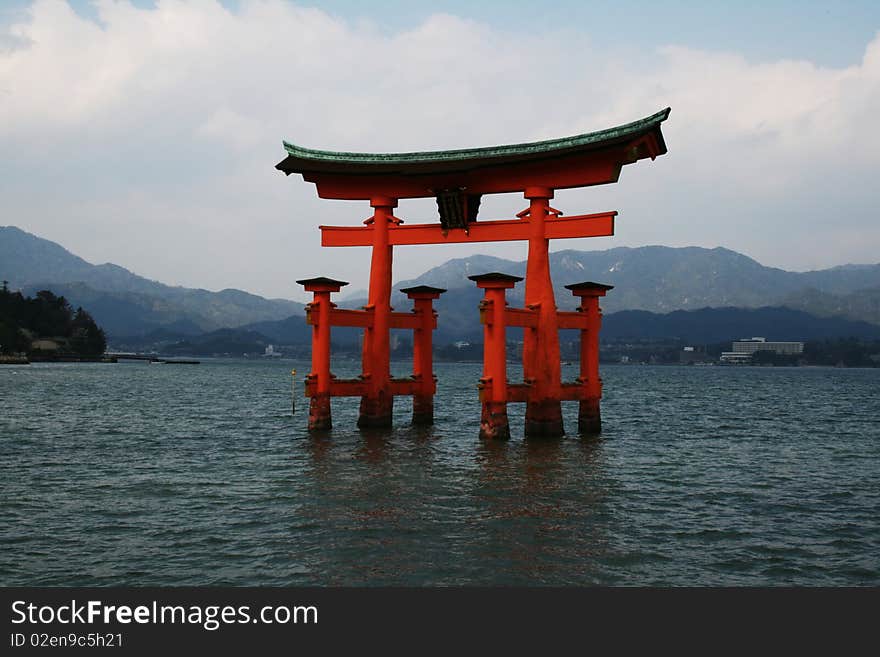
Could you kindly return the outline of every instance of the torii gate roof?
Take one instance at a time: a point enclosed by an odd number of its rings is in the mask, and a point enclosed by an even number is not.
[[[557,139],[509,145],[441,151],[394,153],[337,152],[305,148],[283,141],[288,156],[275,167],[286,174],[300,173],[306,181],[317,183],[319,196],[326,198],[362,199],[383,195],[395,198],[430,197],[443,190],[460,189],[475,194],[521,191],[528,186],[546,186],[552,188],[577,187],[616,181],[622,166],[647,157],[654,158],[667,152],[660,125],[670,115],[668,108],[640,120],[608,129]]]

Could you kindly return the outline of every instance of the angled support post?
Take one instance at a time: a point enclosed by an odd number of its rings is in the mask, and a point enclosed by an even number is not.
[[[330,398],[332,376],[330,370],[330,313],[334,305],[330,299],[330,294],[337,291],[349,283],[324,277],[298,280],[297,283],[304,286],[306,291],[313,293],[313,301],[306,306],[307,319],[312,325],[312,362],[311,371],[307,377],[307,393],[310,397],[308,430],[313,431],[322,431],[330,429],[332,425]]]
[[[436,326],[436,312],[433,308],[433,300],[438,299],[445,289],[421,285],[400,290],[414,302],[413,311],[419,319],[413,335],[413,378],[418,386],[413,395],[413,409],[412,424],[417,425],[432,425],[434,420],[433,400],[436,389],[436,378],[433,372],[433,331]]]
[[[517,282],[522,281],[520,277],[495,272],[468,277],[484,290],[484,298],[481,304],[481,320],[484,325],[484,352],[483,375],[480,381],[480,396],[482,404],[480,431],[480,438],[489,439],[510,439],[510,433],[507,412],[508,391],[507,386],[506,351],[505,290],[513,288]]]
[[[588,281],[564,286],[580,299],[579,311],[587,316],[587,328],[581,330],[580,341],[580,375],[577,382],[586,388],[586,398],[581,399],[579,403],[578,427],[580,434],[595,435],[601,433],[601,422],[600,401],[602,393],[602,383],[599,373],[599,334],[602,314],[599,305],[599,297],[604,297],[613,286]]]

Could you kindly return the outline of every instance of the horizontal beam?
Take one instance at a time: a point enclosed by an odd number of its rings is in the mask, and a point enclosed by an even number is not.
[[[545,237],[549,239],[599,237],[614,236],[614,219],[617,214],[616,210],[608,212],[584,215],[562,216],[545,220]]]
[[[558,394],[551,394],[550,397],[563,401],[576,401],[588,399],[596,396],[594,391],[591,395],[587,382],[571,382],[569,383],[562,383],[558,390]],[[532,386],[526,383],[519,383],[513,384],[507,383],[507,403],[528,402]],[[492,381],[480,382],[479,389],[480,402],[492,400]]]
[[[422,327],[421,318],[420,316],[413,313],[391,312],[390,315],[390,328],[395,329],[410,329],[414,330]],[[436,329],[436,318],[433,319],[432,329]]]
[[[519,308],[505,308],[505,322],[507,326],[514,327],[522,327],[533,328],[537,326],[538,322],[538,314],[536,310],[523,309]]]
[[[525,308],[507,308],[505,310],[505,326],[510,327],[535,328],[538,324],[538,311]],[[577,329],[586,330],[590,328],[589,324],[590,320],[589,316],[581,312],[557,311],[557,329]],[[480,318],[481,324],[490,324],[492,315],[490,307],[480,307]]]
[[[526,383],[511,383],[507,382],[507,397],[506,402],[527,402],[531,386]],[[480,402],[493,401],[492,388],[492,383],[491,379],[481,379],[478,385],[479,395]]]
[[[330,312],[330,325],[338,327],[349,327],[366,328],[373,325],[373,311],[333,308]],[[421,317],[413,313],[399,312],[390,312],[390,329],[409,329],[413,330],[422,328]],[[312,326],[318,324],[317,313],[306,311],[306,322]],[[432,329],[436,329],[437,325],[436,316],[432,320]]]
[[[578,312],[558,311],[557,314],[558,329],[578,329],[585,330],[589,329],[590,318],[586,313]]]
[[[372,314],[361,310],[355,310],[332,308],[329,313],[329,322],[331,326],[344,327],[369,327],[372,323]],[[306,316],[306,322],[311,325],[318,325],[318,313],[307,309]]]
[[[574,382],[562,383],[560,393],[561,391],[560,399],[570,401],[587,399],[591,397],[590,391],[586,383]]]
[[[330,397],[358,397],[367,395],[370,391],[370,382],[366,379],[339,379],[333,378],[330,383]],[[416,394],[424,394],[423,381],[410,378],[404,379],[389,379],[388,384],[388,390],[392,396],[404,396]],[[314,382],[307,378],[305,388],[305,396],[310,397],[314,394]],[[432,381],[431,395],[436,393],[436,383]]]
[[[330,383],[330,397],[357,397],[367,394],[368,386],[367,380],[359,379],[337,379],[333,378]],[[305,396],[310,397],[314,395],[313,384],[307,377],[305,389]]]
[[[528,240],[531,232],[531,222],[527,219],[477,221],[470,224],[468,229],[456,228],[444,232],[440,224],[401,224],[388,226],[389,245],[408,245],[513,241]],[[614,218],[617,212],[611,212],[547,219],[545,223],[545,236],[549,239],[611,236],[614,232]],[[322,246],[373,246],[373,226],[320,226],[322,233]]]

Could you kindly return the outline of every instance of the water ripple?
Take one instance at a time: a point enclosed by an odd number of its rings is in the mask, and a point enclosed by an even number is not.
[[[334,431],[316,438],[306,433],[307,402],[297,398],[297,415],[290,415],[290,363],[207,361],[197,367],[38,365],[0,369],[0,549],[0,585],[444,585],[463,584],[656,585],[879,585],[880,577],[880,411],[878,370],[738,368],[605,367],[604,432],[602,438],[482,443],[478,439],[477,365],[438,364],[437,424],[429,429],[408,427],[409,400],[396,400],[394,430],[364,434],[355,429],[357,400],[334,400]],[[512,434],[522,434],[522,405],[510,406]],[[566,427],[576,427],[576,405],[564,405]],[[336,374],[352,375],[356,363],[341,363]]]

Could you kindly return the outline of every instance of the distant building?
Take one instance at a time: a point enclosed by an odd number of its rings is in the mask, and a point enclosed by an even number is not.
[[[733,353],[745,353],[752,354],[758,351],[772,351],[778,354],[803,354],[804,342],[774,342],[768,341],[763,337],[754,337],[750,338],[744,338],[731,344]]]
[[[720,358],[720,362],[734,364],[738,363],[743,364],[751,362],[753,354],[752,353],[738,352],[722,352]]]
[[[722,352],[720,361],[731,363],[747,363],[751,361],[754,354],[759,351],[769,351],[781,355],[795,355],[803,353],[804,342],[794,342],[768,341],[763,337],[752,337],[733,342],[729,352]]]

